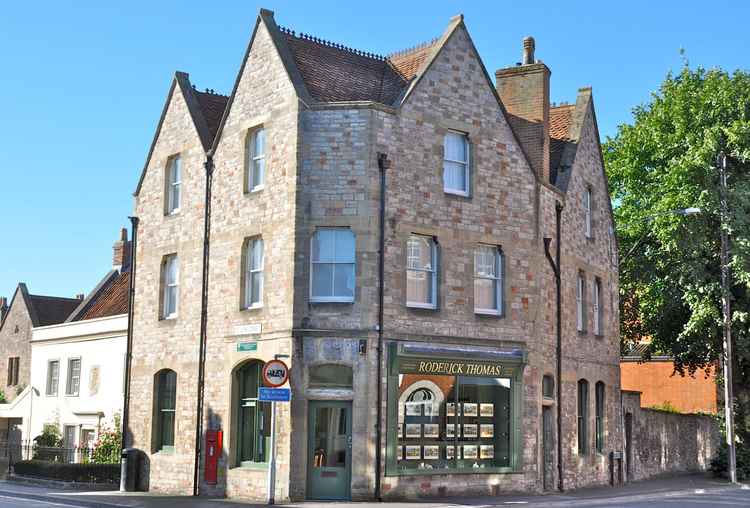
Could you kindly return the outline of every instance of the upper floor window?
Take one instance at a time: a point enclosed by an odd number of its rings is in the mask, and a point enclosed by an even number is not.
[[[585,294],[586,286],[585,277],[583,273],[579,272],[577,278],[576,302],[577,330],[580,332],[585,332],[586,328]]]
[[[592,228],[592,191],[591,187],[586,187],[584,194],[584,203],[583,201],[585,216],[585,234],[586,238],[592,238],[593,231]]]
[[[168,216],[179,211],[180,207],[181,191],[181,159],[179,155],[177,155],[169,159],[167,169],[166,203],[166,212]]]
[[[314,234],[312,240],[311,271],[311,300],[317,302],[353,302],[355,295],[355,235],[349,228],[319,228]]]
[[[162,268],[162,310],[161,315],[162,319],[168,319],[176,317],[178,308],[178,284],[179,268],[177,254],[172,254],[165,256]]]
[[[550,375],[544,375],[542,385],[542,394],[545,399],[555,399],[554,388],[554,377]]]
[[[59,376],[59,360],[50,360],[48,363],[46,385],[46,395],[51,396],[55,396],[58,394]]]
[[[78,396],[80,389],[81,367],[81,358],[70,358],[68,361],[67,370],[66,393],[67,396]]]
[[[602,283],[600,278],[596,277],[594,282],[593,293],[593,309],[594,331],[595,335],[603,335],[602,312]]]
[[[469,160],[469,146],[467,136],[461,133],[450,131],[444,136],[444,160],[443,164],[444,192],[468,196],[470,183]]]
[[[588,419],[589,411],[588,406],[589,402],[589,387],[588,382],[584,379],[578,380],[578,400],[577,423],[578,453],[581,455],[588,453],[589,448],[588,441]]]
[[[600,381],[595,384],[595,438],[596,450],[601,453],[604,451],[604,432],[605,398],[605,384]]]
[[[246,191],[250,192],[262,189],[265,181],[265,143],[266,131],[262,126],[249,132],[246,138],[246,145],[245,149],[246,157]]]
[[[175,440],[175,421],[176,399],[176,372],[169,369],[165,369],[158,372],[155,377],[154,396],[154,405],[153,450],[157,451],[174,448]]]
[[[497,246],[481,245],[476,248],[474,258],[474,300],[475,312],[481,314],[492,314],[496,315],[502,313],[502,252]]]
[[[264,244],[262,238],[251,238],[246,242],[244,255],[245,263],[244,286],[244,308],[250,308],[262,306],[263,292]]]
[[[435,239],[428,236],[412,234],[409,238],[407,244],[407,306],[433,309],[437,308],[437,251]]]
[[[13,386],[18,385],[19,376],[20,358],[18,357],[9,357],[8,359],[7,386]]]

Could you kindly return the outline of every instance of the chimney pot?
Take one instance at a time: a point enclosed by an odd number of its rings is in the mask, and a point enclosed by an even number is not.
[[[523,39],[523,64],[527,65],[535,63],[535,41],[533,37],[528,36]]]
[[[84,295],[83,293],[80,293],[76,294],[76,299],[78,300],[82,300],[84,299]]]
[[[113,269],[121,272],[129,270],[131,255],[131,243],[128,239],[128,232],[127,228],[121,228],[120,237],[113,245]]]

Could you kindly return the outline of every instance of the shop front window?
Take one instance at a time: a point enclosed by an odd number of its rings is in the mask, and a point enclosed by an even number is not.
[[[476,472],[493,472],[503,468],[513,468],[513,422],[517,408],[513,407],[514,395],[518,388],[516,375],[519,371],[515,367],[505,368],[495,363],[465,360],[410,359],[400,360],[391,378],[392,385],[389,394],[389,406],[391,413],[389,437],[390,447],[389,474],[420,474],[445,470],[472,470]],[[442,375],[462,373],[471,375]]]

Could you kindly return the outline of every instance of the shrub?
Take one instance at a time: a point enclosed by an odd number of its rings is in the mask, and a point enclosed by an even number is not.
[[[7,403],[7,399],[5,394],[4,391],[0,390],[0,403]]]
[[[58,426],[53,423],[44,423],[42,433],[34,439],[35,445],[42,447],[58,447],[62,446],[62,438]]]
[[[742,481],[750,478],[750,447],[742,443],[737,443],[735,447],[737,467],[737,480]],[[715,476],[720,477],[728,477],[728,447],[725,441],[722,441],[720,448],[717,454],[711,461],[710,469]]]
[[[682,413],[675,407],[674,407],[670,401],[664,401],[663,403],[655,405],[648,407],[651,409],[662,411],[670,413]]]
[[[119,483],[120,477],[120,468],[119,464],[71,464],[38,460],[27,460],[15,463],[13,467],[15,474],[40,478],[51,479],[71,482],[94,483],[110,483],[114,484]]]
[[[114,428],[108,427],[101,430],[97,441],[91,454],[90,461],[99,464],[115,463],[119,463],[122,447],[122,434],[120,424],[120,419],[119,415],[115,415],[114,420]]]

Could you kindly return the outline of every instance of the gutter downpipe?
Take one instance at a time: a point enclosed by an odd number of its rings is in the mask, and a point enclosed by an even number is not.
[[[132,234],[130,260],[130,274],[128,298],[128,315],[125,370],[125,387],[123,397],[123,404],[122,427],[121,433],[122,439],[122,447],[123,451],[127,448],[128,442],[129,412],[130,387],[131,375],[132,352],[133,336],[133,322],[136,268],[136,259],[139,218],[135,216],[130,216],[129,219],[131,223]],[[122,469],[127,469],[127,463],[121,459],[121,474],[120,491],[124,493],[127,489],[127,471],[122,471]]]
[[[562,423],[562,341],[561,324],[562,320],[561,297],[561,273],[560,269],[561,257],[561,214],[564,206],[557,201],[555,209],[556,211],[556,247],[555,260],[552,259],[549,249],[551,238],[543,238],[544,244],[545,254],[554,273],[556,286],[556,363],[557,427],[557,443],[558,491],[564,492],[564,484],[563,475],[564,469],[563,464]]]
[[[379,234],[379,261],[378,265],[379,291],[377,361],[377,383],[376,432],[375,467],[375,497],[376,501],[382,501],[381,488],[382,448],[382,406],[383,398],[382,375],[383,347],[384,305],[384,267],[385,245],[385,221],[386,171],[391,166],[387,158],[387,154],[378,152],[377,158],[380,175]]]
[[[204,391],[206,350],[206,342],[209,264],[210,229],[211,207],[212,177],[214,168],[213,155],[209,153],[204,164],[206,174],[204,212],[204,229],[203,252],[201,312],[198,369],[198,380],[196,422],[194,470],[193,496],[198,496],[200,492],[199,480],[200,476],[200,463],[202,447]]]

